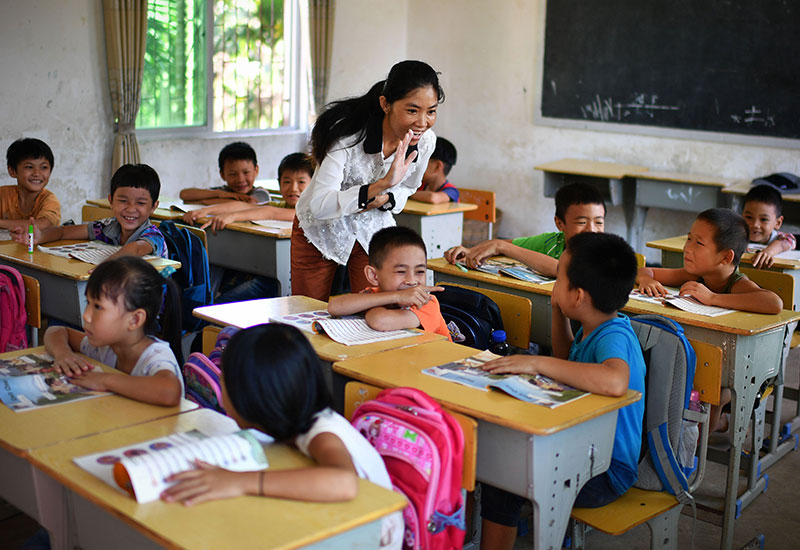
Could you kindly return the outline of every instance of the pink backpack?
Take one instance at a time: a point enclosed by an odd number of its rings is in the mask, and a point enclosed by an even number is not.
[[[202,407],[213,409],[223,414],[227,414],[222,405],[221,389],[219,382],[221,374],[222,353],[232,335],[240,329],[230,326],[225,328],[218,334],[215,345],[208,357],[199,352],[191,353],[183,367],[183,374],[186,391],[186,398],[196,403]]]
[[[465,533],[464,516],[464,500],[461,488],[464,445],[463,433],[457,422],[424,392],[411,388],[395,388],[382,391],[375,400],[364,403],[354,412],[352,423],[370,442],[383,458],[395,490],[405,496],[410,503],[403,512],[405,522],[404,549],[425,550],[450,550],[462,548]]]
[[[25,289],[21,274],[14,268],[0,264],[0,353],[28,348],[28,343],[26,330],[27,316],[25,305]]]

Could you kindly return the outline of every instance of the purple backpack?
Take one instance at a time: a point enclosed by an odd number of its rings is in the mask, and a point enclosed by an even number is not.
[[[26,331],[27,315],[25,304],[25,289],[21,274],[14,268],[0,264],[0,353],[28,348],[28,343]]]
[[[225,327],[217,337],[216,344],[208,357],[202,353],[198,352],[192,353],[187,359],[183,367],[183,374],[186,391],[186,398],[205,408],[210,408],[223,414],[227,414],[222,405],[222,400],[220,384],[222,352],[231,336],[240,329],[233,327]]]

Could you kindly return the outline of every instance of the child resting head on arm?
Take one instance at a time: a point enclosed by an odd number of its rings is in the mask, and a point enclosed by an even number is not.
[[[187,505],[248,494],[308,501],[340,501],[355,498],[358,488],[357,477],[364,478],[388,489],[393,488],[381,456],[349,422],[331,409],[331,399],[316,353],[300,331],[290,326],[281,324],[264,324],[242,330],[233,335],[223,353],[221,385],[224,409],[243,428],[257,428],[281,442],[293,445],[316,462],[316,466],[291,470],[248,472],[232,472],[198,461],[196,469],[176,474],[167,480],[178,482],[162,493],[162,499],[169,502],[178,501]],[[398,512],[384,520],[383,540],[392,540],[392,546],[399,548],[402,542],[403,524]]]
[[[738,266],[749,239],[749,228],[744,218],[731,210],[715,208],[700,213],[689,231],[683,251],[684,268],[639,268],[637,281],[641,292],[651,296],[665,296],[667,292],[663,285],[680,287],[680,295],[691,296],[703,304],[757,313],[778,314],[783,306],[781,299],[773,292],[763,289],[739,272]]]
[[[438,301],[431,293],[445,290],[441,287],[425,285],[427,264],[425,243],[413,229],[399,226],[382,228],[374,234],[369,245],[369,264],[365,268],[366,279],[372,285],[361,293],[336,296],[330,299],[328,310],[332,315],[339,316],[365,312],[366,323],[375,330],[384,331],[419,327],[423,330],[443,335],[450,339],[450,333],[442,316]]]
[[[68,375],[73,383],[96,391],[110,391],[143,402],[167,406],[177,405],[184,393],[183,380],[179,365],[182,361],[181,340],[180,292],[173,280],[163,278],[150,264],[140,258],[128,256],[106,261],[98,265],[90,277],[86,288],[87,306],[83,314],[84,332],[62,326],[49,327],[44,338],[46,350],[55,358],[54,369]],[[116,373],[90,372],[91,365],[79,352],[120,371]],[[159,325],[164,327],[166,342],[156,337]],[[164,311],[159,324],[157,320],[164,298]]]

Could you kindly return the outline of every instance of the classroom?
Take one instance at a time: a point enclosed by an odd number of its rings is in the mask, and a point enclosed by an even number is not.
[[[434,131],[456,143],[460,157],[451,179],[458,186],[495,191],[503,222],[494,230],[501,239],[553,231],[553,200],[544,196],[544,174],[533,167],[567,157],[647,167],[651,171],[704,175],[739,181],[777,172],[800,173],[799,139],[724,139],[710,132],[634,132],[629,128],[584,127],[546,124],[538,114],[542,85],[546,0],[508,2],[397,0],[339,0],[335,5],[326,101],[362,94],[395,63],[404,59],[422,59],[437,70],[447,99],[440,106]],[[88,200],[108,195],[114,127],[108,85],[102,0],[4,2],[0,24],[0,45],[3,51],[0,97],[6,120],[0,132],[0,147],[3,151],[18,137],[37,137],[47,142],[55,152],[56,166],[48,187],[61,200],[62,220],[81,221],[81,209]],[[296,127],[264,132],[136,132],[142,160],[159,172],[163,196],[176,197],[183,187],[216,185],[219,180],[216,157],[222,145],[242,138],[257,150],[263,177],[272,178],[280,160],[289,153],[306,149],[310,122],[302,115]],[[641,243],[685,234],[697,214],[650,207],[640,239]],[[623,206],[608,205],[605,232],[626,235],[626,221]],[[781,501],[771,503],[783,525],[800,525],[797,507]],[[776,485],[798,462],[794,451],[775,468]],[[661,250],[642,248],[647,262],[661,262]],[[628,540],[624,547],[648,548],[646,533],[643,542]],[[770,488],[753,506],[763,506],[777,489]],[[789,541],[770,539],[770,548],[791,547]],[[784,222],[800,234],[800,219]],[[715,535],[707,547],[716,547]]]

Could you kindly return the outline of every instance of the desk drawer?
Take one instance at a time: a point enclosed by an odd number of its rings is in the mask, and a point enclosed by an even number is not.
[[[720,192],[719,187],[711,186],[687,184],[663,180],[637,179],[636,184],[636,206],[651,207],[698,213],[710,208],[717,208]]]

